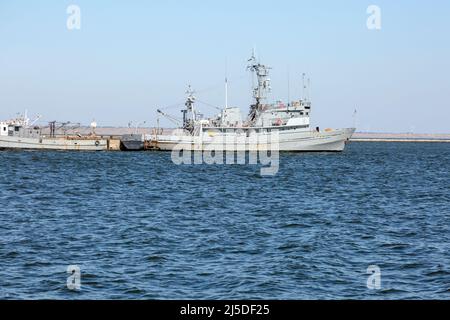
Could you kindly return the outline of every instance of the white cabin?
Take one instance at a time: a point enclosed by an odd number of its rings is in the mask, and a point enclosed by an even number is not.
[[[238,108],[225,108],[220,116],[220,121],[222,126],[227,127],[238,127],[242,126],[242,117],[241,110]]]
[[[7,123],[3,122],[0,122],[0,136],[8,136],[8,127],[9,127]]]

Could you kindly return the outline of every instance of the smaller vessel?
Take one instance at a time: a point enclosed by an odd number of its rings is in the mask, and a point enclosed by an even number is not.
[[[66,133],[69,131],[69,122],[64,123],[50,122],[47,127],[42,127],[35,125],[40,116],[30,123],[26,111],[24,115],[12,120],[0,122],[0,149],[27,149],[50,150],[65,150],[88,151],[98,151],[107,150],[107,140],[101,138],[96,135],[94,125],[90,135],[84,136],[77,134],[70,135]],[[57,134],[57,130],[62,130],[64,134]]]
[[[126,151],[139,151],[144,150],[144,135],[140,134],[126,134],[121,136],[121,142],[123,146]]]

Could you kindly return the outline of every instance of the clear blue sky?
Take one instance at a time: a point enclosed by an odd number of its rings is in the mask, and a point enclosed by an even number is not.
[[[230,103],[246,111],[251,100],[249,74],[245,71],[246,61],[255,46],[260,59],[274,68],[272,73],[273,99],[288,99],[287,81],[289,69],[292,99],[300,96],[302,71],[308,73],[312,79],[313,123],[324,127],[347,127],[353,124],[352,115],[356,106],[359,130],[402,132],[450,132],[450,2],[442,0],[428,1],[357,0],[327,1],[205,1],[91,1],[84,0],[62,1],[14,1],[0,0],[0,119],[9,118],[27,108],[30,114],[43,114],[43,121],[57,120],[89,123],[94,119],[101,125],[126,125],[130,121],[147,121],[151,126],[156,123],[155,109],[182,102],[187,84],[191,83],[198,91],[198,99],[221,107],[224,103],[223,81],[227,64],[230,83]],[[366,9],[371,4],[379,5],[382,11],[382,31],[371,31],[366,28]],[[69,31],[66,27],[66,9],[71,3],[81,7],[81,30]],[[205,113],[212,114],[214,109],[202,107]],[[174,115],[180,116],[178,109],[169,110]]]

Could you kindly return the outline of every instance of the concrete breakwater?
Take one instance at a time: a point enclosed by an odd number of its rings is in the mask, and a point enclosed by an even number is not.
[[[450,143],[450,134],[427,134],[405,133],[368,133],[356,132],[352,137],[351,141],[358,142],[445,142]]]

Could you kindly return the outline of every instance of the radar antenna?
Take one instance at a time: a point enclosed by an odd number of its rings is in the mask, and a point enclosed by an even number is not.
[[[197,119],[196,118],[196,111],[194,107],[195,101],[196,101],[196,97],[194,96],[195,92],[192,88],[190,84],[186,92],[187,96],[187,99],[185,103],[186,109],[182,110],[183,116],[183,128],[192,131],[194,128],[195,123]],[[190,113],[192,117],[190,120],[188,117],[187,113]]]
[[[271,92],[270,82],[269,75],[269,71],[271,68],[258,62],[254,52],[252,56],[248,61],[249,63],[247,69],[256,75],[257,81],[257,85],[253,89],[253,98],[255,99],[255,103],[251,107],[249,117],[250,121],[254,121],[258,113],[261,109],[262,105],[262,101],[267,100],[267,93]]]

